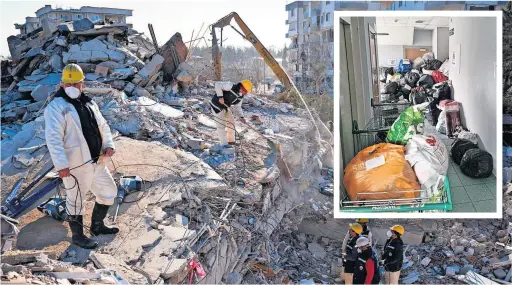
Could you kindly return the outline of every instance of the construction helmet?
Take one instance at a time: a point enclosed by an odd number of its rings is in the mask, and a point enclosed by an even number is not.
[[[394,231],[400,234],[401,235],[403,235],[405,231],[403,226],[399,225],[395,225],[391,227],[390,230]]]
[[[247,92],[248,93],[250,93],[253,87],[253,85],[251,81],[249,80],[242,80],[241,83],[244,88]]]
[[[357,239],[356,244],[357,247],[361,247],[365,246],[370,245],[370,242],[368,238],[364,237],[361,237]]]
[[[65,83],[70,83],[72,84],[82,82],[85,78],[84,74],[80,66],[76,64],[69,64],[64,67],[62,75],[62,82]]]
[[[360,224],[356,223],[350,223],[349,225],[352,230],[358,234],[361,234],[363,232],[363,228]]]
[[[365,218],[360,218],[356,219],[356,222],[359,223],[368,223],[369,221],[369,219]]]

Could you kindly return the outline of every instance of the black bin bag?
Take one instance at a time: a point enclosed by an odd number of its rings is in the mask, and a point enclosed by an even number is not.
[[[419,87],[423,87],[424,89],[428,89],[432,88],[435,83],[433,79],[430,75],[426,74],[423,74],[418,81],[417,84]]]
[[[396,82],[391,82],[387,84],[383,87],[383,90],[384,92],[381,93],[388,94],[394,94],[398,91],[399,87],[399,84]]]
[[[489,177],[492,173],[493,169],[493,158],[491,154],[483,150],[477,149],[470,149],[464,154],[460,164],[461,171],[466,175],[473,178],[485,178]]]
[[[478,146],[469,140],[463,139],[457,139],[455,140],[454,140],[451,146],[451,151],[450,149],[452,159],[453,159],[456,164],[460,165],[462,158],[467,151],[471,149],[476,149],[479,147]]]
[[[416,85],[420,78],[420,74],[419,74],[415,72],[410,72],[405,75],[405,80],[406,84],[408,84],[411,88],[416,87]]]

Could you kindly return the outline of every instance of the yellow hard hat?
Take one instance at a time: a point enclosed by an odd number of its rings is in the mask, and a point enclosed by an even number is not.
[[[360,224],[356,223],[350,223],[349,225],[352,230],[358,234],[361,234],[363,232],[363,228]]]
[[[253,85],[251,81],[249,80],[242,80],[241,83],[244,88],[247,92],[248,93],[250,93],[253,87]]]
[[[403,226],[399,225],[395,225],[390,228],[391,230],[396,232],[400,234],[401,235],[403,235],[405,231]]]
[[[64,67],[62,75],[62,82],[65,83],[72,83],[70,84],[82,82],[85,78],[84,74],[80,66],[76,64],[69,64]]]
[[[360,218],[356,219],[356,222],[359,223],[368,223],[369,221],[369,219],[365,218]]]

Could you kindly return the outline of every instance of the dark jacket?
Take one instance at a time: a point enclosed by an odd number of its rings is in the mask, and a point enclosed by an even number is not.
[[[93,162],[97,162],[102,150],[102,139],[100,131],[95,117],[93,112],[87,105],[88,102],[92,101],[92,99],[82,93],[80,97],[76,99],[72,99],[66,94],[64,89],[62,87],[55,93],[55,97],[61,97],[74,106],[79,116],[82,131],[85,139],[89,148],[91,156]]]
[[[356,244],[356,240],[361,236],[357,235],[349,240],[346,246],[345,253],[346,253],[345,257],[343,261],[344,271],[346,273],[354,273],[354,270],[358,254]]]
[[[384,260],[384,265],[385,271],[391,272],[395,272],[400,271],[403,264],[403,242],[401,238],[397,238],[393,239],[389,238],[386,242],[382,256],[382,260]]]
[[[356,263],[353,278],[353,284],[379,284],[380,278],[378,265],[378,261],[375,252],[370,248],[364,252],[359,254]]]
[[[226,107],[227,106],[230,107],[241,103],[244,96],[244,95],[240,94],[240,89],[242,85],[240,83],[234,84],[230,91],[222,90],[223,95],[224,103],[226,106],[224,106],[219,103],[219,98],[217,94],[213,96],[210,103],[215,113],[218,113],[227,109]]]

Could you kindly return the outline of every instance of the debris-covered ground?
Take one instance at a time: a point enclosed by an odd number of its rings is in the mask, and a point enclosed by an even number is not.
[[[20,218],[19,231],[12,251],[2,254],[2,282],[39,284],[76,282],[121,283],[120,278],[132,283],[189,283],[191,270],[195,270],[192,282],[207,284],[341,283],[341,245],[349,220],[333,220],[333,137],[314,111],[311,116],[304,107],[277,102],[272,96],[247,96],[243,105],[249,125],[237,123],[237,146],[233,149],[219,148],[208,100],[214,95],[213,83],[205,71],[188,64],[189,51],[177,33],[157,52],[147,37],[123,25],[69,26],[36,33],[25,39],[9,37],[13,61],[2,59],[2,197],[6,197],[14,183],[30,168],[28,180],[33,179],[36,173],[52,165],[45,146],[43,110],[59,83],[63,65],[75,60],[86,73],[86,93],[98,103],[114,134],[117,151],[112,160],[104,161],[117,179],[122,175],[137,175],[145,180],[143,191],[129,195],[121,206],[115,224],[121,229],[118,235],[96,237],[101,246],[93,252],[72,245],[67,223],[55,220],[34,210]],[[411,246],[406,251],[401,283],[475,283],[471,278],[498,279],[497,283],[511,282],[511,186],[504,189],[504,215],[502,220],[401,220],[406,229],[405,242]],[[388,227],[399,221],[373,220],[370,225],[378,241],[378,251]],[[85,220],[88,227],[94,198],[89,195]],[[115,209],[113,205],[109,216],[113,218]]]

